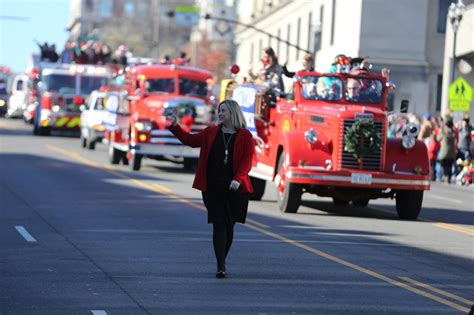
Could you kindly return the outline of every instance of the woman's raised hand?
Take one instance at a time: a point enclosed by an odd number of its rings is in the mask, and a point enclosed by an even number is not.
[[[169,123],[168,127],[172,127],[176,125],[177,119],[176,115],[173,113],[171,113],[166,115],[166,119],[170,122]]]

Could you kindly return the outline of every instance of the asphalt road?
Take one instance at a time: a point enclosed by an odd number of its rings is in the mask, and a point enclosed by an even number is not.
[[[0,118],[0,314],[328,314],[467,314],[474,303],[474,226],[473,189],[436,183],[425,195],[424,207],[417,222],[398,221],[393,199],[371,201],[367,208],[334,206],[330,199],[304,195],[298,214],[281,214],[276,204],[274,187],[269,183],[262,202],[251,202],[247,224],[236,226],[234,244],[227,262],[229,274],[226,279],[216,279],[211,230],[199,192],[191,188],[193,174],[172,163],[144,160],[141,172],[132,172],[129,167],[108,165],[106,145],[99,144],[94,152],[80,148],[79,139],[57,135],[46,137],[33,136],[30,127],[21,121]]]

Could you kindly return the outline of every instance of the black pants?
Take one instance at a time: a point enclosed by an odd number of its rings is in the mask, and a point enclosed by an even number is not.
[[[233,238],[233,229],[235,223],[225,222],[218,222],[213,224],[213,242],[214,250],[217,262],[217,270],[225,271],[225,260],[228,253],[232,244]]]
[[[452,169],[454,161],[453,159],[442,159],[444,160],[440,160],[443,171],[443,175],[447,178],[447,182],[450,183],[451,181],[452,173]]]

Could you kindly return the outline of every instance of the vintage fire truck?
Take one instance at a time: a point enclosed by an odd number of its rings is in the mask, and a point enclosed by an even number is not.
[[[71,132],[79,134],[80,128],[80,107],[91,92],[107,84],[112,74],[110,69],[104,66],[90,65],[62,64],[45,62],[39,62],[35,67],[34,72],[38,74],[38,81],[32,88],[36,90],[38,104],[36,107],[34,115],[34,127],[33,131],[35,135],[49,135],[51,129]]]
[[[428,156],[426,146],[416,139],[418,128],[414,125],[407,126],[403,138],[387,138],[388,119],[387,102],[387,82],[383,76],[366,74],[354,75],[343,73],[324,74],[315,72],[298,72],[294,79],[291,93],[285,95],[265,86],[238,84],[232,81],[224,82],[225,97],[236,99],[243,109],[250,130],[254,135],[256,146],[253,167],[250,173],[255,192],[253,198],[259,200],[263,195],[267,181],[273,181],[277,187],[277,199],[279,207],[283,212],[295,213],[299,209],[303,192],[332,198],[335,205],[346,205],[350,202],[357,207],[366,207],[370,199],[383,198],[395,198],[399,219],[416,220],[422,207],[423,191],[430,189]]]
[[[109,159],[112,164],[117,164],[122,160],[126,165],[129,161],[133,170],[140,170],[143,157],[155,159],[164,159],[183,164],[186,169],[191,169],[196,165],[199,154],[199,148],[192,148],[182,145],[166,127],[168,114],[172,112],[176,114],[183,128],[191,132],[196,132],[204,129],[211,123],[213,106],[210,93],[213,81],[211,73],[206,70],[192,67],[160,65],[142,65],[128,68],[124,75],[125,88],[123,92],[108,95],[106,105],[106,117],[104,121],[106,126],[105,141],[109,143]]]

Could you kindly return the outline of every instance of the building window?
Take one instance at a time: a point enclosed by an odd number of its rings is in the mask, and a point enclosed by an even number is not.
[[[312,27],[312,12],[310,12],[308,16],[308,32],[307,45],[307,49],[309,52],[313,48],[311,44],[312,42],[313,35],[314,35]]]
[[[321,6],[320,11],[320,21],[319,30],[316,30],[315,41],[315,51],[319,51],[322,47],[322,39],[324,20],[324,6]]]
[[[133,16],[135,12],[135,4],[132,2],[126,2],[124,6],[124,11],[127,16]]]
[[[331,33],[330,44],[332,45],[334,44],[335,30],[335,22],[336,16],[335,12],[336,8],[336,0],[333,0],[332,3],[332,9],[331,26]]]
[[[389,112],[394,110],[395,97],[395,93],[391,92],[390,91],[387,95],[387,108]]]
[[[112,9],[113,5],[112,0],[103,0],[100,2],[99,13],[101,17],[110,17],[112,14]]]
[[[453,0],[439,0],[438,17],[438,25],[437,29],[438,33],[445,33],[446,31],[446,26],[448,10],[450,5]]]
[[[261,55],[263,50],[263,46],[262,39],[259,39],[259,43],[258,47],[257,58],[261,58],[259,56]]]
[[[281,29],[278,29],[277,34],[278,39],[277,44],[277,56],[280,56],[280,52],[281,36]]]
[[[297,23],[297,29],[296,46],[300,47],[300,41],[301,23],[301,18],[298,18]],[[299,58],[299,48],[297,48],[296,51],[296,60],[300,59]]]
[[[254,45],[255,44],[251,43],[250,48],[250,63],[253,63],[254,59]]]
[[[437,77],[437,81],[436,100],[436,111],[439,112],[441,111],[441,104],[442,88],[442,84],[443,78],[442,74],[438,74]]]
[[[85,5],[86,10],[88,13],[92,13],[94,9],[93,1],[91,0],[86,0]]]
[[[291,32],[291,24],[288,24],[287,29],[287,37],[286,54],[286,59],[289,60],[290,58],[290,46]]]

